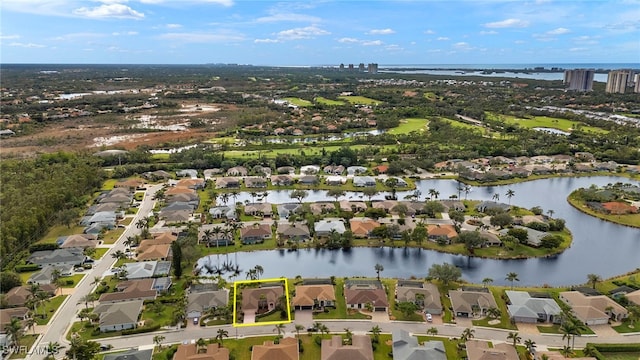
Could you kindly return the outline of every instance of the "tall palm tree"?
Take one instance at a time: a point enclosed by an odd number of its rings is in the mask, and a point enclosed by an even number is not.
[[[528,339],[524,341],[524,344],[527,349],[530,353],[532,353],[536,345],[536,344],[533,340],[529,339]]]
[[[497,201],[495,202],[499,201],[500,197],[501,196],[497,193],[494,193],[492,197],[492,200]]]
[[[228,202],[230,197],[229,193],[223,193],[220,197],[222,202],[226,205]]]
[[[509,201],[509,206],[510,204],[511,198],[516,195],[515,194],[515,193],[512,189],[508,189],[505,194]]]
[[[256,273],[258,279],[262,276],[264,272],[264,268],[260,265],[253,266]]]
[[[31,329],[33,330],[33,334],[35,334],[35,326],[37,323],[34,317],[32,316],[30,316],[25,320],[24,325],[27,329]]]
[[[58,342],[50,342],[47,347],[46,352],[47,350],[47,354],[46,358],[51,359],[55,359],[55,355],[57,355],[59,351],[59,350],[63,348]]]
[[[598,282],[599,282],[602,280],[600,276],[592,273],[587,275],[588,281],[592,286],[593,289],[595,289]]]
[[[509,332],[507,338],[507,339],[512,341],[514,347],[516,347],[517,344],[521,342],[521,338],[518,333],[519,332]]]
[[[378,325],[374,325],[369,332],[373,335],[374,341],[374,342],[378,342],[379,340],[379,335],[380,335],[382,331],[380,327]]]
[[[562,340],[566,339],[567,341],[567,347],[569,347],[570,342],[573,336],[575,336],[578,332],[578,328],[575,323],[576,322],[569,320],[571,319],[565,319],[561,324],[559,329],[563,335]]]
[[[431,188],[432,189],[428,189],[429,199],[432,200],[435,196],[437,199],[437,195],[435,195],[439,192],[435,189]]]
[[[165,339],[165,337],[161,335],[157,335],[153,337],[153,341],[159,349],[162,349],[162,344]]]
[[[514,272],[509,272],[506,276],[505,280],[510,281],[511,283],[511,289],[513,289],[515,280],[516,281],[519,281],[518,274]]]
[[[231,194],[232,198],[233,196],[234,202],[235,203],[237,203],[237,199],[239,195],[239,192],[237,191],[232,191]]]
[[[4,330],[5,332],[11,340],[11,344],[15,346],[19,346],[22,337],[24,333],[23,329],[23,325],[21,321],[17,318],[12,318],[10,322],[5,326]]]
[[[285,325],[283,324],[276,324],[274,330],[275,331],[277,331],[279,337],[280,336],[284,333],[285,333]]]
[[[488,277],[487,277],[482,280],[482,282],[485,289],[488,285],[489,284],[493,282],[493,279]]]
[[[299,324],[295,324],[295,329],[297,336],[298,339],[300,336],[300,331],[304,330],[306,328],[303,325]]]
[[[555,212],[554,210],[550,209],[546,211],[548,212],[547,213],[550,218],[552,218]]]
[[[348,328],[344,328],[346,339],[347,341],[347,345],[351,345],[352,344],[353,336],[353,332]]]
[[[466,341],[471,339],[475,336],[474,335],[475,330],[470,328],[465,328],[462,333],[460,339],[462,342],[466,342]]]
[[[377,274],[377,279],[380,280],[380,272],[384,271],[384,266],[378,263],[374,266],[374,268]]]
[[[27,290],[29,291],[29,294],[27,298],[28,302],[32,304],[34,313],[38,314],[37,313],[37,310],[38,306],[41,302],[39,294],[43,291],[41,290],[40,284],[34,283],[32,283]]]
[[[217,330],[217,334],[215,338],[222,347],[223,343],[224,338],[229,336],[228,333],[228,331],[222,328],[221,328]]]

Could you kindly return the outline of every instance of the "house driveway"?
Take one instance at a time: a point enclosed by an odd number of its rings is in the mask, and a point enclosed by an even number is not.
[[[598,337],[614,337],[614,338],[620,334],[614,330],[611,326],[612,325],[605,324],[603,325],[593,325],[589,326],[594,332]]]
[[[520,333],[532,334],[536,334],[536,335],[540,334],[540,333],[537,327],[539,325],[536,323],[523,323],[517,322],[516,325]]]
[[[314,322],[311,310],[298,310],[296,311],[295,312],[295,323],[303,325],[307,327],[310,327],[313,323]]]
[[[248,311],[244,313],[243,324],[251,324],[255,323],[255,312]]]
[[[390,321],[388,313],[384,311],[376,311],[369,313],[372,317],[371,321],[375,323],[389,323]]]

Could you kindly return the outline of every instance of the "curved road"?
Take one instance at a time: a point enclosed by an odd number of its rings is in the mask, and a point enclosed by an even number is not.
[[[34,344],[32,349],[46,349],[48,343],[57,342],[64,346],[68,345],[65,335],[69,327],[76,317],[77,312],[85,305],[81,299],[92,291],[95,286],[90,284],[93,282],[94,277],[101,277],[115,264],[116,260],[110,255],[118,250],[124,251],[125,248],[124,241],[128,236],[132,236],[140,233],[140,229],[136,228],[135,224],[140,219],[148,215],[152,210],[155,204],[152,196],[164,185],[160,184],[148,187],[136,214],[130,224],[125,229],[123,233],[120,237],[100,260],[95,263],[92,269],[86,272],[84,276],[51,319],[45,328],[44,333],[39,336]],[[31,360],[37,360],[44,359],[46,353],[40,354],[41,351],[36,351],[26,357]]]

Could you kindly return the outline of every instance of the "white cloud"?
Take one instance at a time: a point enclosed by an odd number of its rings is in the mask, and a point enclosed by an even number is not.
[[[501,21],[492,22],[484,24],[484,27],[491,28],[521,28],[529,26],[529,22],[525,20],[517,19],[513,18],[509,18]]]
[[[373,29],[366,33],[369,35],[386,35],[393,34],[396,32],[392,29],[388,28],[384,29]]]
[[[174,29],[181,28],[182,26],[181,24],[173,23],[169,23],[171,24],[167,24],[166,27],[170,29]]]
[[[526,43],[525,41],[521,40],[517,40],[513,42],[516,44],[522,44]]]
[[[429,35],[435,34],[436,32],[430,29],[427,30],[423,32],[426,34]]]
[[[360,42],[360,40],[353,38],[345,37],[337,40],[338,42],[343,43],[356,43]]]
[[[469,43],[465,42],[458,42],[452,45],[452,46],[459,49],[469,49],[470,47]]]
[[[68,41],[84,39],[94,39],[103,37],[108,36],[108,35],[104,33],[99,33],[87,32],[85,33],[71,33],[54,37],[50,40],[61,41]]]
[[[439,37],[435,40],[442,41],[446,41],[451,40],[447,37]]]
[[[274,13],[274,14],[256,19],[256,22],[260,23],[279,22],[301,22],[316,23],[321,21],[321,19],[317,17],[303,14],[291,13]]]
[[[127,32],[113,32],[112,35],[115,36],[132,36],[140,34],[136,31],[129,31]]]
[[[569,29],[561,27],[554,29],[547,32],[546,34],[553,35],[559,35],[569,33],[570,31]]]
[[[480,35],[493,35],[498,34],[498,32],[493,30],[489,30],[491,31],[480,31]]]
[[[313,38],[317,36],[330,35],[331,33],[318,27],[315,25],[305,27],[301,28],[295,28],[278,32],[277,35],[278,39],[283,40],[291,40],[308,39]]]
[[[0,34],[0,40],[6,40],[15,39],[19,39],[20,37],[20,35],[4,35]]]
[[[15,47],[34,48],[42,48],[47,47],[44,45],[32,43],[27,43],[14,42],[9,44],[9,46]]]
[[[220,5],[227,7],[234,6],[234,0],[140,0],[141,3],[150,4],[174,3],[180,4],[191,3],[208,3]]]
[[[589,50],[587,48],[579,47],[573,47],[575,48],[570,48],[569,51],[572,52],[581,52]]]
[[[163,34],[158,37],[161,39],[181,42],[188,43],[215,43],[228,42],[243,41],[245,36],[232,32],[222,32],[220,33],[169,33]]]
[[[364,46],[379,46],[383,44],[383,42],[379,40],[374,40],[372,41],[362,41],[361,45],[362,44]]]
[[[144,14],[135,10],[128,6],[121,4],[116,3],[112,4],[104,4],[97,7],[91,8],[84,7],[76,9],[72,12],[76,15],[82,16],[90,18],[115,18],[124,19],[128,18],[133,19],[140,19],[144,18]]]
[[[255,38],[254,43],[279,43],[280,41],[276,39],[272,39],[267,38],[263,39],[256,39]]]

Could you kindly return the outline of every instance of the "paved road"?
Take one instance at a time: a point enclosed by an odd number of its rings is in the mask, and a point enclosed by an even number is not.
[[[152,197],[163,185],[154,185],[147,188],[145,195],[139,207],[139,209],[129,226],[127,226],[121,236],[106,253],[101,260],[97,261],[91,270],[86,272],[83,278],[74,289],[73,293],[68,297],[51,319],[45,331],[36,341],[34,345],[34,349],[40,349],[45,348],[50,342],[57,342],[63,345],[67,344],[65,337],[68,328],[76,317],[77,312],[85,305],[80,299],[92,291],[95,286],[90,284],[93,282],[94,277],[101,277],[107,270],[111,268],[116,261],[111,254],[118,250],[125,250],[124,240],[129,236],[133,236],[139,233],[140,229],[136,228],[135,223],[140,219],[146,216],[152,211],[155,202]],[[30,360],[37,360],[44,359],[46,354],[35,354],[40,351],[35,351],[35,353],[26,357]]]

